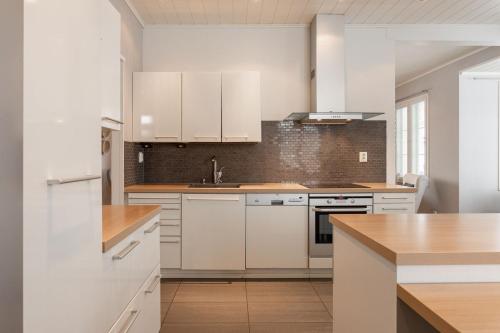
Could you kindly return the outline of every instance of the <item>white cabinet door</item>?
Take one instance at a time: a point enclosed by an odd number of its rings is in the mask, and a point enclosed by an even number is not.
[[[181,141],[181,73],[173,72],[135,72],[133,76],[133,137],[135,142],[176,142]]]
[[[222,142],[261,142],[261,84],[259,72],[226,72],[222,74]]]
[[[121,17],[119,13],[108,0],[102,0],[101,22],[102,26],[101,37],[101,72],[102,102],[102,108],[101,113],[103,126],[113,129],[120,129],[120,125],[122,119],[121,112],[121,91],[120,87],[121,81],[120,64],[121,48],[120,50],[121,40]]]
[[[182,73],[182,140],[185,142],[221,142],[221,73]]]
[[[362,112],[385,113],[392,111],[395,107],[395,76],[394,53],[394,41],[388,39],[384,29],[379,29],[368,28],[364,29],[347,29],[345,35],[346,55],[345,59],[346,63],[346,109],[351,112]]]
[[[182,257],[182,269],[195,270],[245,270],[245,195],[241,194],[183,194]]]
[[[248,206],[246,209],[246,268],[308,268],[308,206],[289,206],[285,207],[261,206]]]
[[[24,168],[23,173],[23,300],[23,332],[105,332],[107,309],[101,306],[105,303],[110,291],[103,288],[102,257],[102,219],[101,180],[97,179],[57,185],[48,185],[47,179],[76,178],[101,174],[101,71],[100,18],[102,7],[101,0],[51,0],[51,1],[24,2],[23,113],[24,122],[23,139]]]

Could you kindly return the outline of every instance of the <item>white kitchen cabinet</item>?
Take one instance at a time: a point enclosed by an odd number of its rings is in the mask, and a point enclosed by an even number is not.
[[[102,105],[101,113],[102,121],[102,126],[112,129],[119,130],[121,126],[122,119],[121,110],[121,67],[120,63],[121,51],[121,16],[112,4],[107,0],[102,0],[101,23],[101,78],[100,82],[102,89],[101,101]]]
[[[102,218],[101,181],[88,176],[101,176],[101,62],[101,24],[102,0],[52,0],[18,2],[24,9],[23,36],[24,54],[22,58],[23,71],[23,132],[22,136],[24,159],[22,203],[23,221],[22,263],[23,308],[22,319],[24,332],[68,332],[81,333],[105,331],[106,311],[102,305],[107,301],[107,291],[104,287],[102,271]],[[49,185],[48,179],[80,178],[82,181]]]
[[[222,142],[261,142],[261,81],[259,72],[224,72],[222,75]]]
[[[111,327],[115,322],[119,321],[120,313],[125,310],[127,306],[133,299],[137,299],[136,295],[142,286],[146,284],[152,284],[151,274],[159,268],[160,263],[159,216],[157,215],[102,255],[102,265],[104,272],[104,281],[106,293],[106,302],[103,302],[103,307],[107,314],[107,328]],[[160,276],[159,271],[154,276]],[[158,308],[160,303],[158,299]]]
[[[308,206],[247,206],[246,210],[246,268],[308,268]]]
[[[181,245],[182,241],[181,236],[182,218],[181,193],[128,193],[128,205],[161,205],[160,218],[160,263],[161,269],[177,269],[181,268]]]
[[[134,72],[133,77],[133,139],[137,142],[181,142],[181,73],[171,72]]]
[[[245,270],[245,194],[183,194],[182,199],[183,214],[182,237],[182,269],[189,270]]]
[[[189,72],[187,73],[182,73],[182,141],[187,142],[221,142],[221,73],[203,72]]]
[[[108,333],[155,333],[159,332],[161,325],[160,294],[161,290],[160,269],[158,265],[151,273],[120,315],[116,321],[112,326]]]
[[[394,41],[387,38],[385,29],[369,28],[356,28],[354,29],[346,29],[345,34],[345,39],[346,55],[345,59],[346,73],[346,110],[350,112],[386,113],[395,109],[395,88]]]
[[[416,213],[415,208],[415,193],[374,193],[374,199],[373,212],[376,214],[412,214]]]

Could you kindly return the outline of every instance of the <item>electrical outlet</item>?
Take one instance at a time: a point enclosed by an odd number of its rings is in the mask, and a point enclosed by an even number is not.
[[[138,155],[138,163],[143,163],[144,161],[144,156],[143,152],[139,152]]]
[[[359,155],[359,161],[360,163],[364,163],[368,162],[368,159],[367,152],[360,152]]]

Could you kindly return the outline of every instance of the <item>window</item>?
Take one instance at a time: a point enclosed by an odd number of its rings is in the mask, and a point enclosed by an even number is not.
[[[418,96],[398,102],[396,106],[396,169],[398,181],[407,173],[412,173],[420,175],[428,175],[428,147],[427,143],[428,123],[428,94],[423,94]]]

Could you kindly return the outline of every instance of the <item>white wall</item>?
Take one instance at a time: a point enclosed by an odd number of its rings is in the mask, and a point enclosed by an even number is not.
[[[309,28],[300,26],[292,27],[271,27],[267,26],[259,27],[250,26],[246,27],[190,26],[186,27],[146,27],[144,31],[143,66],[143,71],[216,71],[249,70],[260,71],[262,76],[262,120],[281,120],[293,112],[309,112],[309,101],[310,69],[309,56]]]
[[[143,29],[140,23],[134,15],[124,0],[110,0],[110,1],[120,13],[122,21],[121,34],[121,55],[125,58],[124,97],[124,110],[123,119],[125,123],[124,128],[124,141],[133,141],[132,132],[132,123],[133,119],[132,114],[132,73],[136,71],[142,71],[142,47]]]
[[[459,178],[459,209],[461,213],[500,213],[499,166],[499,81],[493,80],[475,80],[470,77],[461,76],[460,81],[459,159],[460,163]]]
[[[22,201],[23,203],[22,180],[23,161],[22,157],[23,145],[23,43],[23,2],[16,0],[1,0],[0,5],[0,67],[0,156],[4,157],[0,165],[0,229],[0,324],[2,332],[22,332],[23,305],[22,301],[23,287],[22,283],[23,219]]]
[[[430,149],[429,154],[430,186],[423,199],[421,210],[426,213],[436,210],[441,213],[459,211],[459,75],[461,71],[478,64],[500,56],[500,47],[492,47],[463,59],[397,88],[396,95],[397,100],[429,88],[429,142]]]

